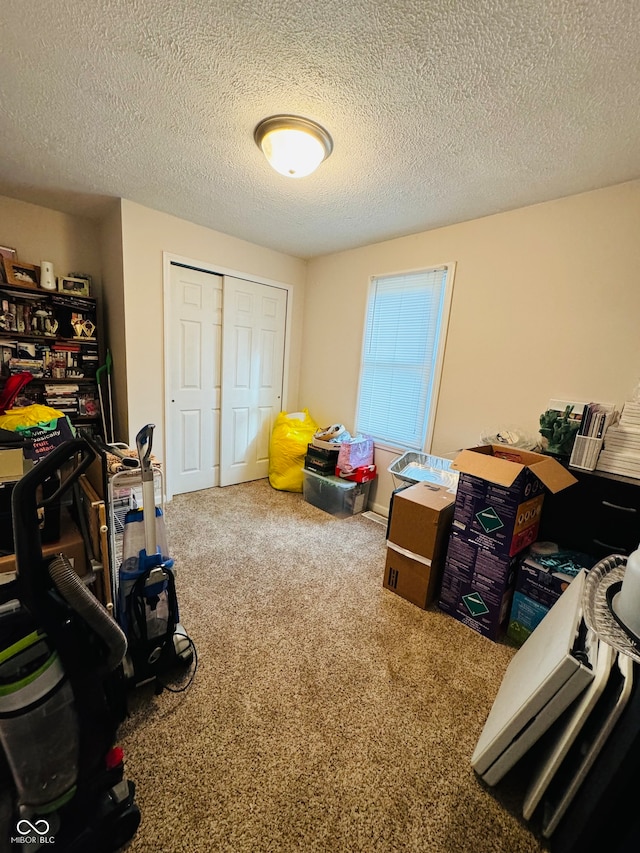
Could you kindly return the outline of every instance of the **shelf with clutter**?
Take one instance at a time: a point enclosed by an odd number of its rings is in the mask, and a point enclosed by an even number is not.
[[[12,406],[16,408],[36,403],[46,405],[61,411],[86,429],[94,422],[98,424],[100,417],[99,389],[96,376],[100,361],[97,310],[97,300],[89,295],[92,285],[90,276],[75,273],[55,279],[51,263],[42,262],[40,267],[17,260],[16,256],[9,258],[5,253],[15,250],[0,250],[0,393],[10,379],[21,382],[19,392],[13,398]]]

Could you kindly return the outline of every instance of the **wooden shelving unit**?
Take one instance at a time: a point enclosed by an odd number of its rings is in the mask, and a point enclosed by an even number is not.
[[[74,424],[87,425],[100,423],[98,404],[99,395],[95,375],[100,359],[97,323],[97,300],[91,297],[45,290],[34,285],[0,283],[0,388],[11,374],[23,372],[31,373],[32,379],[23,389],[20,399],[49,405],[66,412]],[[56,389],[65,390],[65,386],[77,386],[77,391],[56,395]]]

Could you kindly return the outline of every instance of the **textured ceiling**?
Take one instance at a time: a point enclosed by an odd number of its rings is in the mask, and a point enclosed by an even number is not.
[[[296,256],[309,257],[477,217],[640,177],[640,2],[634,0],[309,0],[3,0],[0,26],[0,193],[71,212],[97,216],[106,197],[121,197]],[[255,125],[264,117],[279,112],[298,113],[321,122],[334,137],[334,153],[313,176],[295,181],[272,172],[252,139]]]

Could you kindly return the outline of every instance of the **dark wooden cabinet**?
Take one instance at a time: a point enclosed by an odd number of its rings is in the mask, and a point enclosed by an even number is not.
[[[555,541],[562,546],[590,553],[599,558],[615,553],[628,555],[640,545],[640,480],[597,471],[587,472],[569,468],[579,482],[557,495],[546,494],[542,517],[539,539]]]

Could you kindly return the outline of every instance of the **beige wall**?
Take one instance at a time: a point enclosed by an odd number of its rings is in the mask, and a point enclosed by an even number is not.
[[[432,453],[443,454],[478,443],[481,431],[512,424],[537,434],[539,416],[551,397],[622,402],[631,395],[640,377],[640,287],[637,280],[640,267],[640,180],[613,187],[316,259],[309,263],[299,400],[321,424],[341,421],[353,429],[365,303],[370,276],[456,261],[457,265],[441,389],[437,409]],[[383,470],[377,486],[376,509],[386,509],[392,484],[386,468],[395,455],[382,453],[376,461]]]
[[[154,453],[164,458],[163,315],[163,251],[204,264],[293,285],[293,314],[286,408],[296,408],[301,353],[306,262],[129,202],[114,199],[100,222],[0,196],[0,237],[4,245],[15,247],[21,260],[37,264],[43,259],[52,261],[57,275],[79,270],[92,275],[102,314],[105,346],[109,345],[113,358],[113,382],[115,439],[131,443],[142,425],[155,422]]]
[[[442,384],[438,402],[432,453],[445,454],[478,442],[481,431],[513,424],[536,434],[539,416],[552,396],[622,402],[631,395],[640,378],[640,289],[637,278],[640,267],[640,180],[618,186],[315,259],[308,263],[125,201],[115,203],[101,223],[0,196],[1,242],[15,247],[21,260],[38,264],[42,258],[53,261],[57,275],[79,270],[91,273],[105,309],[106,334],[114,356],[114,385],[119,424],[116,437],[130,442],[141,425],[152,420],[159,426],[155,446],[163,457],[163,251],[211,265],[295,285],[289,397],[283,408],[307,408],[321,425],[340,420],[353,430],[364,314],[369,276],[456,261],[457,267]],[[385,470],[395,454],[377,454],[381,476],[373,495],[377,510],[385,510],[393,482]]]
[[[127,375],[126,342],[125,338],[126,320],[124,312],[124,289],[122,233],[121,200],[116,199],[103,217],[100,232],[100,240],[103,276],[103,298],[101,305],[105,341],[104,348],[109,347],[112,357],[111,393],[112,397],[114,432],[112,439],[118,441],[128,434]],[[105,376],[101,383],[104,397],[108,397],[108,378]],[[110,421],[106,428],[110,435]]]
[[[297,405],[298,372],[301,359],[302,331],[306,262],[144,207],[123,199],[121,210],[122,215],[125,329],[127,374],[127,412],[128,434],[120,439],[132,443],[136,433],[145,423],[152,422],[157,426],[153,452],[164,459],[164,443],[163,252],[191,259],[197,267],[198,262],[242,273],[293,285],[293,325],[288,382],[288,397],[283,408]]]
[[[43,260],[52,261],[56,275],[66,275],[70,272],[83,272],[91,275],[94,283],[93,295],[100,296],[101,267],[99,245],[99,228],[97,222],[81,217],[72,216],[58,211],[9,198],[0,196],[0,238],[2,244],[16,249],[20,260],[37,265]]]

